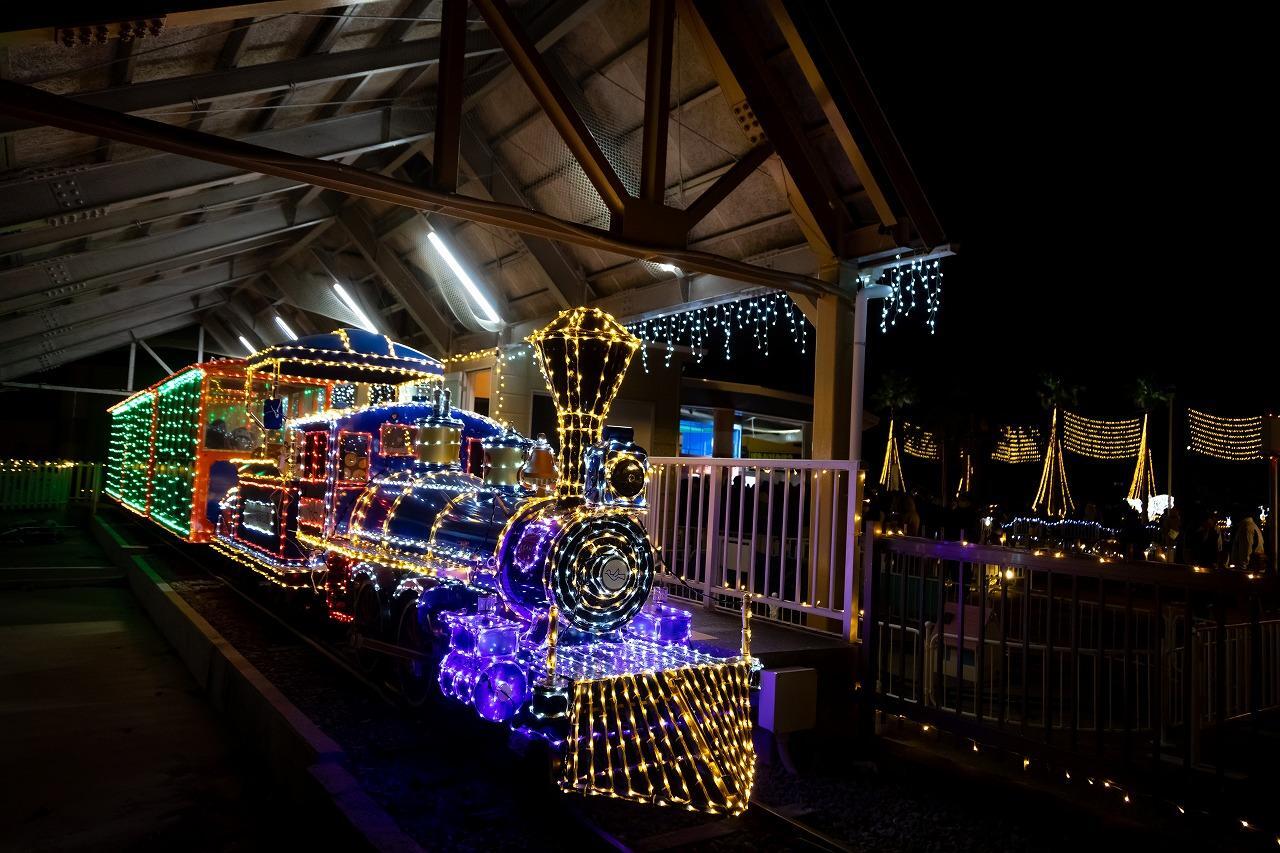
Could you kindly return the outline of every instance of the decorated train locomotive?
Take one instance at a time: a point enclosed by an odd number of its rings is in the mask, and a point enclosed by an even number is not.
[[[565,312],[529,338],[557,409],[558,452],[478,414],[451,407],[441,362],[380,336],[349,328],[263,349],[246,359],[196,365],[114,406],[107,491],[125,506],[190,541],[205,542],[274,583],[315,597],[331,620],[348,625],[355,653],[365,666],[392,663],[407,702],[423,703],[435,689],[493,722],[508,725],[518,741],[547,744],[561,767],[561,785],[567,790],[732,814],[747,808],[754,772],[749,700],[752,665],[745,622],[741,655],[701,647],[691,639],[690,615],[654,595],[654,553],[640,519],[646,507],[647,458],[625,430],[606,427],[607,414],[639,341],[601,310],[579,308]]]

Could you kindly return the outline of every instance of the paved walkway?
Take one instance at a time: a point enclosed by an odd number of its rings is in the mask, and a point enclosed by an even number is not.
[[[280,844],[293,820],[273,817],[265,792],[181,664],[124,587],[101,582],[88,586],[68,586],[64,571],[51,573],[64,576],[52,585],[0,588],[0,775],[5,793],[0,799],[0,850],[252,850]],[[79,534],[69,534],[67,542],[34,546],[0,546],[0,566],[99,566],[107,563]]]

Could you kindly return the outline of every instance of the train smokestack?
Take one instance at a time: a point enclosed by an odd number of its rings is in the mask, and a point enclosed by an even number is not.
[[[561,312],[549,325],[530,336],[528,340],[538,353],[538,362],[556,405],[559,440],[557,497],[562,500],[583,496],[584,489],[584,454],[587,447],[600,440],[606,417],[633,355],[642,342],[608,314],[595,308],[576,308]]]

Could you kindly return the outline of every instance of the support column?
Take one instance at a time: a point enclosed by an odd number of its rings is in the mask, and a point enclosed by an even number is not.
[[[735,414],[734,410],[716,408],[714,412],[713,443],[712,455],[717,458],[734,458],[734,445],[733,438],[734,432]]]
[[[812,441],[812,459],[848,459],[851,376],[851,360],[849,356],[853,342],[853,314],[848,303],[834,296],[818,297],[814,319],[815,333],[815,352]]]

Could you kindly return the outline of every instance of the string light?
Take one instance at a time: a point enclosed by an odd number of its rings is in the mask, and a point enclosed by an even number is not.
[[[1098,460],[1117,460],[1130,458],[1137,455],[1142,431],[1142,419],[1134,418],[1111,420],[1092,419],[1069,411],[1062,411],[1062,437],[1063,449],[1081,456]]]
[[[1148,443],[1148,415],[1144,414],[1142,418],[1141,434],[1137,452],[1137,461],[1126,498],[1131,501],[1147,501],[1156,494],[1156,488],[1151,453]]]
[[[991,457],[993,461],[1009,464],[1020,464],[1038,462],[1042,459],[1039,447],[1041,440],[1040,427],[1017,425],[1002,425],[998,429]]]
[[[940,457],[939,446],[934,433],[908,422],[903,422],[903,431],[902,451],[911,456],[930,461],[939,461]]]
[[[881,301],[882,309],[880,328],[882,333],[896,325],[898,318],[911,315],[922,301],[930,334],[936,333],[937,315],[940,309],[943,279],[943,273],[939,259],[928,260],[914,259],[909,262],[890,267],[876,283],[889,285],[891,293]],[[903,255],[897,255],[894,260],[901,260]]]
[[[807,353],[808,322],[786,293],[770,292],[761,295],[649,319],[627,325],[627,329],[646,343],[665,344],[664,366],[669,367],[676,346],[687,346],[692,349],[696,362],[701,363],[706,349],[715,338],[720,337],[723,343],[722,357],[726,362],[732,359],[732,338],[735,331],[750,330],[753,335],[756,351],[768,357],[770,331],[785,321],[788,325],[792,340],[798,342],[801,355]],[[647,346],[640,349],[644,372],[649,373]]]
[[[1071,496],[1064,467],[1062,442],[1058,426],[1058,409],[1054,408],[1052,416],[1049,442],[1046,450],[1040,483],[1032,507],[1033,511],[1043,511],[1046,516],[1062,518],[1074,509],[1074,503]]]
[[[898,444],[895,428],[895,421],[891,417],[889,431],[879,482],[882,488],[891,492],[906,492],[906,487],[900,460]]]
[[[1190,437],[1189,450],[1194,453],[1225,461],[1255,461],[1262,458],[1262,417],[1231,418],[1218,416],[1188,408],[1187,412]]]

